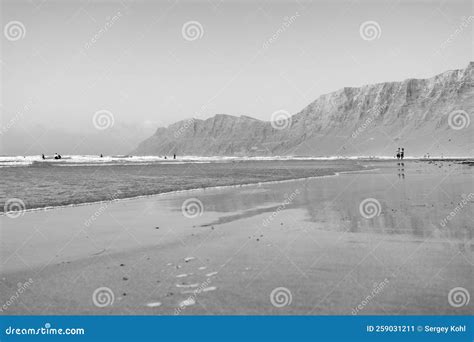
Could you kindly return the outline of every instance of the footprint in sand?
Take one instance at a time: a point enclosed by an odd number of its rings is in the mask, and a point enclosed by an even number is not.
[[[191,297],[184,300],[179,303],[179,307],[183,307],[195,305],[196,303],[196,302],[194,298]]]
[[[187,290],[180,292],[183,294],[198,294],[202,292],[208,292],[213,291],[217,289],[217,287],[213,286],[209,287],[207,287],[202,289],[194,290]]]
[[[176,287],[181,288],[195,288],[199,286],[199,283],[194,283],[196,284],[176,284]]]
[[[152,308],[161,306],[163,304],[160,302],[150,302],[152,303],[147,303],[146,306]]]

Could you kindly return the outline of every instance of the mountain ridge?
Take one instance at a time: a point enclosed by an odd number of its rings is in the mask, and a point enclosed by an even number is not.
[[[272,117],[284,119],[279,121],[264,121],[245,115],[235,116],[227,114],[218,114],[206,119],[187,119],[157,129],[154,135],[140,143],[132,153],[136,155],[167,155],[175,153],[179,155],[224,156],[257,156],[286,155],[317,156],[390,156],[399,147],[405,147],[408,155],[422,156],[428,153],[433,156],[472,156],[474,151],[473,136],[474,123],[470,123],[474,105],[473,75],[474,64],[471,60],[465,69],[450,70],[426,79],[407,78],[403,81],[369,84],[358,87],[345,87],[320,96],[300,111],[291,116],[282,110]],[[459,119],[466,127],[454,127]],[[450,114],[458,110],[456,115]]]

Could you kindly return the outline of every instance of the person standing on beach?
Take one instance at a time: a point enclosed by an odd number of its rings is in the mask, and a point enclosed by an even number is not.
[[[400,155],[401,160],[405,159],[404,158],[404,149],[403,147]]]
[[[401,159],[400,158],[400,148],[398,148],[398,150],[396,154],[397,160]]]

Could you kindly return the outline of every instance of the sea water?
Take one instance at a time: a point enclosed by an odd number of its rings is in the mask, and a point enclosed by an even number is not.
[[[25,209],[34,209],[90,203],[109,200],[116,200],[193,189],[248,184],[330,175],[338,172],[364,169],[360,161],[352,160],[301,158],[244,158],[222,157],[218,158],[184,157],[176,159],[150,156],[136,157],[117,156],[113,157],[73,156],[60,160],[48,159],[44,161],[38,156],[32,157],[0,157],[0,212],[8,211],[6,204],[10,199],[20,199],[24,204]]]

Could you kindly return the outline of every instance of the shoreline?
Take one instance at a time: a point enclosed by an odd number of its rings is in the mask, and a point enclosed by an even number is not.
[[[118,166],[141,165],[170,164],[199,164],[237,162],[260,162],[281,161],[285,162],[298,161],[302,162],[307,161],[360,161],[364,162],[409,161],[439,161],[462,162],[474,162],[474,156],[452,157],[434,157],[430,158],[420,157],[412,157],[408,156],[403,159],[398,160],[393,156],[359,156],[337,157],[274,156],[268,157],[263,156],[247,157],[221,156],[184,156],[177,159],[165,159],[159,156],[140,156],[120,157],[106,156],[102,158],[94,155],[79,155],[65,156],[64,159],[56,160],[42,160],[40,156],[35,155],[29,156],[0,156],[0,164],[0,168],[21,167],[32,167],[35,165],[52,165],[73,167],[74,166]],[[20,164],[6,165],[3,164],[12,162]],[[21,163],[26,161],[27,163]]]
[[[145,198],[149,198],[157,196],[172,195],[176,194],[177,195],[189,192],[195,192],[209,190],[230,189],[235,188],[255,186],[261,184],[275,184],[305,180],[312,179],[317,179],[327,177],[335,177],[341,174],[366,172],[379,170],[376,168],[367,169],[350,171],[340,171],[333,174],[324,175],[307,177],[293,178],[281,180],[266,181],[255,183],[247,183],[216,186],[204,187],[164,192],[154,194],[144,195],[106,200],[78,203],[63,205],[34,208],[25,209],[21,211],[23,213],[48,211],[60,209],[94,205],[109,203],[114,203],[118,202],[136,200]],[[15,213],[18,211],[13,211],[5,212],[0,212],[0,217],[4,216],[8,216],[9,213]]]
[[[174,190],[143,195],[132,196],[128,197],[83,202],[37,207],[20,210],[22,213],[37,212],[85,206],[97,204],[110,203],[124,201],[134,200],[159,196],[176,194],[214,189],[220,189],[244,187],[262,184],[268,184],[288,182],[300,180],[332,176],[336,176],[343,173],[361,172],[378,169],[374,164],[371,169],[366,169],[368,165],[359,165],[365,169],[349,171],[337,171],[333,174],[316,176],[291,178],[279,180],[271,180],[259,182],[241,183],[204,187],[199,187],[187,189]],[[466,165],[470,166],[474,165],[474,162],[472,158],[463,158],[423,159],[407,158],[403,160],[397,160],[392,158],[387,160],[377,159],[368,159],[364,160],[350,159],[339,159],[345,161],[362,161],[378,163],[379,162],[427,162],[453,162],[460,165]],[[15,213],[18,211],[3,211],[4,208],[0,208],[0,217],[7,216],[11,213]],[[327,159],[328,162],[338,160],[336,159]],[[76,165],[67,165],[70,166],[81,166],[80,163]],[[99,166],[110,166],[105,164],[103,165],[96,165]],[[289,161],[293,160],[297,161],[297,159],[289,159]],[[264,160],[256,160],[259,161],[266,161]],[[311,161],[315,160],[307,160]]]
[[[344,173],[363,172],[377,169],[376,167],[367,169],[368,165],[360,165],[365,169],[350,171],[337,171],[333,174],[316,176],[292,178],[280,180],[272,180],[254,183],[242,183],[216,186],[192,188],[188,189],[167,191],[150,194],[113,199],[85,202],[67,204],[32,208],[22,210],[23,213],[47,211],[68,208],[116,202],[141,199],[142,198],[148,198],[158,196],[177,194],[197,191],[201,191],[215,189],[220,189],[244,187],[262,184],[275,184],[294,181],[332,176],[337,176]],[[368,159],[364,160],[354,159],[344,159],[334,159],[320,160],[323,161],[333,161],[337,160],[352,161],[381,162],[386,162],[391,161],[402,162],[406,161],[413,162],[454,162],[463,165],[473,165],[473,158],[455,158],[451,159],[447,158],[439,159],[428,159],[406,158],[404,160],[388,159]],[[0,217],[4,216],[8,216],[9,213],[14,213],[17,211],[0,211]],[[70,166],[82,166],[79,162],[77,165],[67,165]],[[96,165],[99,166],[112,166],[105,164],[103,165]],[[294,160],[296,161],[299,159],[289,159],[288,161]],[[267,161],[265,160],[253,160],[256,161]],[[273,161],[278,161],[278,159],[274,159]],[[307,160],[311,162],[315,160]]]

